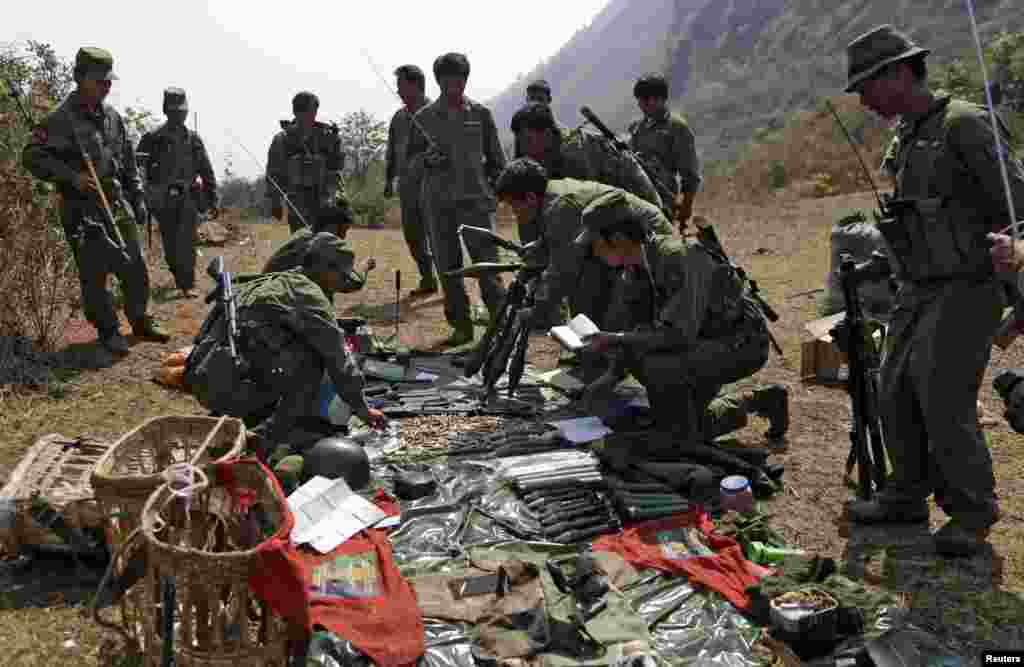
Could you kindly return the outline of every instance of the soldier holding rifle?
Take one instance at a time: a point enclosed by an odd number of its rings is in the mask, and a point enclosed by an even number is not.
[[[106,283],[110,272],[117,276],[124,294],[124,309],[135,336],[165,343],[170,337],[147,313],[149,294],[149,278],[136,225],[145,223],[148,216],[134,150],[123,119],[118,112],[104,102],[114,79],[112,54],[100,48],[84,47],[76,54],[74,72],[76,88],[60,106],[35,127],[23,154],[24,166],[36,177],[56,184],[62,196],[62,223],[78,264],[84,315],[97,328],[100,344],[112,353],[125,355],[129,350],[127,342],[119,332],[118,321]]]

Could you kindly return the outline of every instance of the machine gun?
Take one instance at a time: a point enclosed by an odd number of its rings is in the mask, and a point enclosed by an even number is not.
[[[583,106],[579,110],[582,116],[590,123],[619,151],[628,158],[635,162],[655,187],[658,192],[671,192],[673,188],[669,187],[656,177],[643,158],[629,147],[626,143],[619,139],[603,121],[587,106]],[[671,203],[662,201],[662,209],[668,218],[672,220]]]
[[[498,246],[511,251],[524,261],[515,263],[480,263],[448,273],[454,277],[478,277],[487,273],[516,271],[515,276],[497,313],[489,325],[480,343],[468,356],[464,369],[464,375],[469,378],[481,371],[484,384],[486,400],[490,400],[495,392],[495,385],[508,368],[508,395],[512,398],[524,373],[531,323],[522,321],[520,312],[533,306],[537,283],[547,264],[531,263],[528,257],[534,244],[524,246],[501,237],[486,229],[463,225],[458,230],[460,237],[469,232],[486,236]]]
[[[879,366],[879,358],[874,343],[873,334],[864,315],[857,287],[863,282],[885,280],[891,274],[887,257],[877,253],[868,261],[856,266],[848,253],[841,256],[840,278],[847,309],[845,318],[830,331],[836,346],[848,356],[849,372],[846,386],[851,399],[853,412],[850,433],[851,447],[846,464],[846,477],[850,476],[855,465],[858,470],[858,493],[863,500],[871,500],[875,491],[884,488],[887,471],[884,445],[879,414],[877,377]]]

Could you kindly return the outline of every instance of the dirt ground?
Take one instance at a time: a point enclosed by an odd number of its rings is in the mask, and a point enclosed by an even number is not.
[[[790,298],[794,294],[821,286],[827,270],[830,223],[851,209],[871,207],[870,194],[823,199],[774,202],[760,206],[723,203],[699,207],[697,212],[710,218],[735,262],[744,266],[781,317],[772,328],[785,354],[773,357],[755,381],[781,383],[791,390],[791,427],[787,445],[772,458],[786,465],[787,491],[762,504],[791,545],[836,558],[852,574],[906,596],[915,625],[938,634],[968,656],[984,649],[1024,648],[1024,458],[1019,455],[1022,439],[1000,419],[987,429],[1004,517],[991,533],[992,550],[972,559],[953,561],[936,557],[924,530],[865,529],[845,525],[842,505],[850,493],[843,483],[843,467],[849,447],[847,397],[844,390],[800,382],[800,343],[809,338],[802,326],[816,317],[814,296]],[[47,392],[0,395],[0,484],[30,444],[46,433],[85,434],[114,439],[150,416],[205,413],[192,397],[156,384],[152,379],[163,354],[188,344],[206,313],[202,300],[176,301],[169,271],[153,258],[154,312],[175,334],[168,346],[131,340],[132,354],[108,368],[95,368],[95,346],[87,326],[77,322],[66,351],[69,367]],[[33,665],[60,660],[65,666],[111,664],[100,652],[102,632],[82,615],[81,605],[58,597],[46,606],[26,608],[0,597],[0,642],[7,665]],[[337,296],[338,313],[368,316],[377,334],[393,334],[394,324],[388,318],[395,297],[394,270],[401,269],[403,297],[418,278],[399,231],[393,227],[375,230],[353,229],[349,236],[360,259],[373,256],[379,264],[363,293]],[[199,273],[211,257],[221,253],[234,272],[256,271],[287,231],[280,225],[244,224],[241,236],[222,248],[202,248]],[[440,296],[420,301],[402,300],[400,329],[402,345],[431,349],[447,336]],[[990,386],[992,377],[1004,368],[1024,367],[1024,342],[1004,352],[995,349],[980,398],[988,413],[999,418],[1004,408]],[[531,346],[531,363],[544,369],[555,366],[558,351],[551,342],[539,336]],[[735,436],[743,444],[762,445],[766,424],[758,419]],[[509,218],[502,218],[499,233],[515,238]],[[932,529],[944,522],[940,509],[932,512]],[[203,275],[200,286],[207,289],[211,282]]]

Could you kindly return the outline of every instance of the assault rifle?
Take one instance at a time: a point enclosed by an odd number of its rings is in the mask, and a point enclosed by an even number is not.
[[[241,365],[243,361],[237,351],[236,341],[238,336],[237,313],[231,274],[226,270],[222,256],[217,256],[208,264],[207,273],[215,282],[217,286],[205,299],[206,303],[218,302],[218,307],[222,308],[227,325],[228,343],[231,357],[236,365]],[[208,322],[216,321],[214,317],[209,317]]]
[[[582,116],[598,130],[604,137],[610,141],[615,148],[638,165],[643,173],[648,177],[658,192],[669,192],[673,190],[656,177],[643,158],[629,147],[626,143],[619,139],[597,115],[587,106],[584,106],[579,109]],[[672,219],[671,207],[673,203],[662,201],[662,209],[668,218]]]
[[[516,271],[515,276],[497,313],[490,323],[480,343],[468,356],[464,369],[464,376],[471,377],[479,371],[482,375],[487,400],[491,399],[495,392],[494,387],[507,368],[509,376],[508,385],[508,396],[512,398],[524,373],[531,323],[522,321],[520,311],[533,307],[535,291],[540,277],[547,265],[530,263],[528,256],[534,244],[524,246],[501,237],[486,229],[463,225],[457,230],[462,238],[467,232],[486,236],[498,246],[511,251],[524,261],[516,263],[480,263],[448,273],[454,277],[478,277],[486,273]]]
[[[846,305],[846,315],[830,332],[836,345],[847,356],[849,372],[846,384],[853,410],[850,432],[851,449],[846,462],[846,477],[850,475],[855,465],[858,470],[858,492],[862,499],[870,501],[875,491],[884,488],[887,471],[879,412],[877,378],[879,363],[873,337],[862,309],[858,288],[862,282],[886,280],[890,273],[890,266],[884,255],[876,254],[868,261],[856,266],[849,254],[841,254],[840,279]]]

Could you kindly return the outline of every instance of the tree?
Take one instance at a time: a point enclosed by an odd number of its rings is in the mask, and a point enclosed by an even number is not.
[[[340,135],[343,149],[346,155],[347,167],[350,179],[356,187],[364,185],[373,162],[381,160],[387,141],[387,123],[376,119],[364,110],[347,113],[341,120]]]

